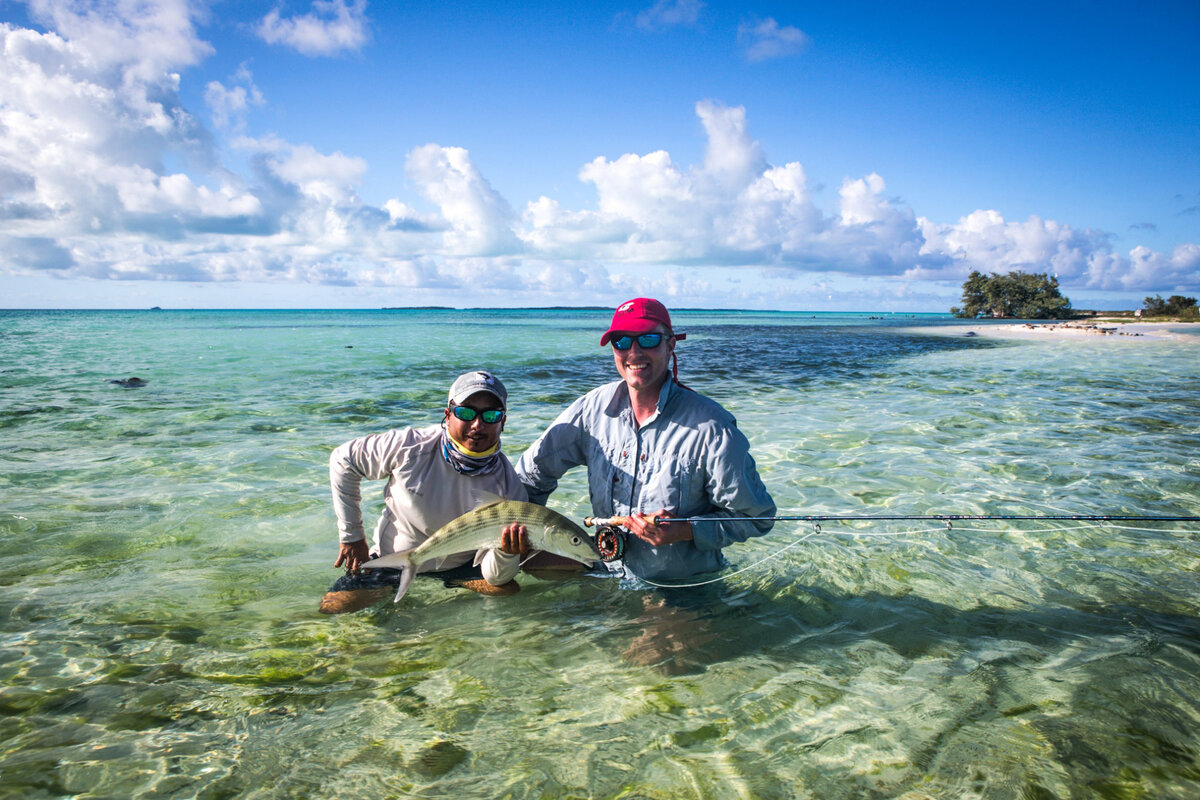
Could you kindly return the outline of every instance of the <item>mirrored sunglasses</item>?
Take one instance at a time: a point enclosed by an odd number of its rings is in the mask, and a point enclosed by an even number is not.
[[[643,334],[635,337],[628,335],[624,335],[617,337],[611,339],[611,344],[616,350],[623,351],[630,349],[635,338],[640,348],[645,349],[653,349],[660,345],[664,337],[662,333],[655,332]]]
[[[504,411],[497,409],[478,410],[467,406],[456,405],[451,407],[451,413],[458,419],[464,422],[471,422],[475,420],[476,416],[480,416],[483,422],[487,424],[495,424],[501,421],[504,416]]]

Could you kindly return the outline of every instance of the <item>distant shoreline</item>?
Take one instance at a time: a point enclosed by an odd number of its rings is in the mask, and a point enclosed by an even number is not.
[[[1168,322],[1146,322],[1098,318],[1081,320],[1022,322],[994,320],[978,320],[954,326],[922,326],[903,329],[909,332],[932,335],[1014,340],[1093,340],[1098,339],[1121,340],[1193,340],[1200,342],[1200,337],[1181,335],[1178,330],[1190,327],[1190,323]]]

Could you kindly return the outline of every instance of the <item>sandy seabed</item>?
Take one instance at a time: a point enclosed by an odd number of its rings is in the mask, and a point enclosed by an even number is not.
[[[1124,340],[1133,339],[1158,340],[1170,339],[1181,340],[1195,338],[1178,333],[1179,329],[1187,327],[1187,323],[1153,322],[1113,322],[1101,319],[1019,323],[982,320],[973,325],[951,326],[923,326],[906,329],[914,333],[931,334],[960,337],[965,336],[1019,340],[1025,339],[1046,340],[1107,338]]]

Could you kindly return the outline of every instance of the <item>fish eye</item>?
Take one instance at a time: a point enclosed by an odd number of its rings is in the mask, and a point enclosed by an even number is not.
[[[571,537],[571,543],[574,545],[578,545],[582,543],[580,538],[576,535]]]

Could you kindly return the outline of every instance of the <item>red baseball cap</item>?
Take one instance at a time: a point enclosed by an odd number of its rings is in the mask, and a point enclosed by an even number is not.
[[[674,333],[668,311],[662,303],[654,299],[646,298],[636,298],[623,303],[615,310],[610,327],[601,337],[600,343],[603,347],[615,333],[623,333],[635,335],[651,332],[660,324],[665,326],[668,334]]]

